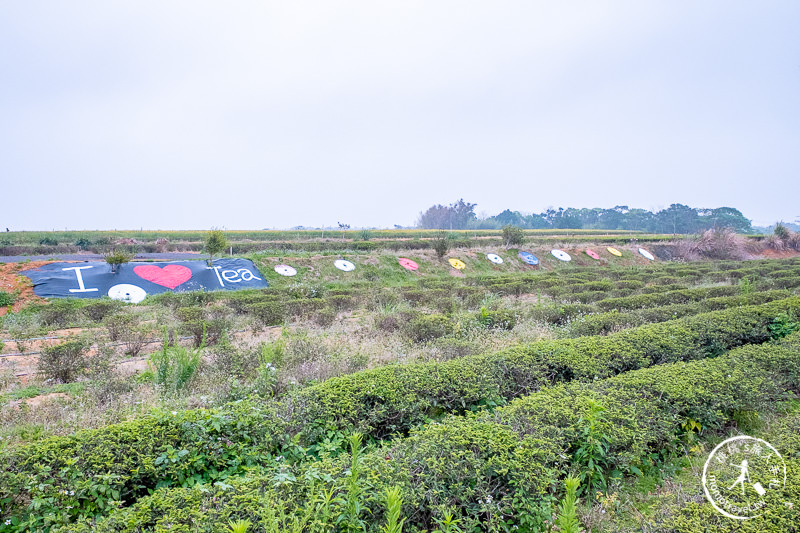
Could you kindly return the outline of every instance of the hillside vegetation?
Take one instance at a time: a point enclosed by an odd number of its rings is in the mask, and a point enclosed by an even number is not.
[[[716,442],[739,431],[762,434],[782,450],[792,480],[800,481],[800,402],[800,259],[746,261],[648,262],[625,248],[623,258],[561,262],[542,256],[542,266],[533,268],[514,259],[516,251],[496,250],[508,260],[495,266],[480,253],[457,251],[467,267],[459,273],[429,250],[412,255],[421,269],[409,273],[392,254],[346,254],[357,268],[347,273],[336,270],[331,256],[292,256],[298,276],[280,277],[272,267],[288,258],[266,254],[251,255],[272,286],[262,291],[162,294],[132,306],[109,300],[60,300],[29,304],[0,318],[3,343],[0,400],[0,531],[232,531],[237,524],[246,531],[556,531],[564,522],[565,478],[578,478],[574,518],[585,531],[674,531],[735,530],[743,524],[726,522],[704,501],[696,472]],[[797,508],[781,506],[774,509],[755,531],[790,531],[798,523]],[[798,502],[797,484],[787,483],[783,499]]]

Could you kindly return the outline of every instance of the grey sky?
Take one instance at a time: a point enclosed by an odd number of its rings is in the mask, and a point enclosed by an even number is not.
[[[654,209],[678,202],[700,207],[735,206],[758,224],[800,218],[800,1],[641,2],[479,2],[469,1],[321,2],[96,1],[44,2],[28,0],[0,6],[0,175],[3,197],[0,225],[14,229],[251,228],[333,225],[339,220],[357,227],[413,223],[421,209],[463,198],[491,216],[506,208],[535,213],[550,207],[612,207],[619,204]]]

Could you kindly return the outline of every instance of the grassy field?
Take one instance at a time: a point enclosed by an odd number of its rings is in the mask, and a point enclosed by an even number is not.
[[[353,230],[343,231],[327,229],[323,230],[265,231],[225,231],[234,254],[256,253],[278,255],[288,253],[371,253],[384,250],[429,250],[437,230]],[[206,231],[55,231],[50,232],[9,232],[0,234],[0,255],[42,255],[86,251],[102,254],[116,247],[134,252],[201,252]],[[589,242],[615,244],[624,244],[632,242],[659,243],[682,239],[686,236],[661,235],[627,231],[583,230],[524,230],[526,245],[556,245]],[[500,246],[504,244],[501,230],[458,230],[446,232],[453,247],[478,249],[487,246]]]
[[[36,302],[0,318],[0,422],[0,531],[237,531],[292,531],[565,531],[573,514],[579,531],[793,531],[799,521],[800,435],[800,259],[650,263],[625,246],[623,258],[604,257],[600,262],[579,256],[566,265],[543,253],[538,269],[514,260],[516,250],[500,251],[507,261],[494,266],[479,247],[456,251],[467,267],[458,273],[428,249],[407,254],[420,264],[419,273],[408,272],[397,264],[398,253],[361,252],[342,255],[357,264],[353,273],[336,270],[331,254],[251,254],[271,286],[263,291],[162,294],[133,306],[107,300],[60,300]],[[792,480],[779,496],[797,506],[778,505],[761,521],[727,521],[703,499],[698,473],[714,444],[739,431],[765,438],[782,451]],[[574,513],[564,507],[566,477],[581,479]],[[277,276],[272,267],[288,259],[299,271],[295,278]]]

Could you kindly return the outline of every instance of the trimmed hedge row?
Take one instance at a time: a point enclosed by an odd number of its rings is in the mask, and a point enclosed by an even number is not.
[[[573,454],[582,441],[588,415],[594,404],[605,407],[598,429],[608,439],[607,470],[634,473],[658,467],[659,461],[682,449],[683,423],[692,419],[707,428],[720,428],[741,411],[767,411],[788,392],[800,391],[800,334],[795,334],[776,344],[742,347],[717,358],[641,369],[591,383],[569,383],[548,387],[496,410],[476,417],[451,417],[415,430],[406,438],[395,440],[363,455],[359,463],[365,507],[371,510],[360,513],[369,531],[378,531],[386,518],[381,495],[389,488],[400,487],[407,532],[417,532],[434,529],[447,511],[456,511],[461,530],[542,530],[553,515],[552,505],[564,472],[578,468]],[[293,517],[318,511],[308,500],[323,489],[345,498],[351,463],[342,459],[303,464],[288,472],[292,481],[284,484],[276,483],[276,466],[271,464],[264,472],[232,481],[224,488],[210,486],[160,491],[97,522],[74,524],[58,531],[132,532],[168,529],[172,531],[219,531],[219,523],[233,519],[247,519],[271,532],[287,522],[274,517],[276,508]],[[784,508],[773,520],[769,531],[790,531],[796,525],[797,513]],[[333,515],[328,523],[319,522],[308,531],[334,531]],[[687,514],[696,531],[703,531],[695,510]]]
[[[452,412],[459,413],[486,405],[497,405],[555,382],[577,380],[588,381],[651,365],[713,356],[735,346],[764,342],[772,337],[770,326],[775,317],[782,313],[800,317],[800,296],[761,305],[718,311],[658,324],[648,325],[607,336],[540,342],[491,354],[464,357],[441,363],[434,362],[385,367],[330,379],[323,383],[301,390],[294,401],[303,412],[304,425],[297,428],[304,442],[315,442],[330,430],[359,431],[380,439],[408,429],[442,413]]]
[[[559,381],[588,381],[655,364],[714,356],[731,346],[768,341],[772,337],[769,326],[778,314],[800,317],[800,298],[796,297],[767,304],[715,312],[661,324],[650,325],[609,336],[542,342],[493,354],[466,357],[443,363],[423,363],[381,368],[332,379],[300,391],[282,403],[263,405],[248,401],[213,410],[185,411],[174,417],[164,414],[65,437],[50,438],[0,456],[7,466],[0,474],[0,504],[20,515],[29,507],[43,513],[60,511],[58,491],[71,489],[78,478],[84,483],[76,494],[71,516],[89,515],[106,510],[113,500],[128,503],[160,485],[187,485],[224,477],[261,462],[287,444],[290,435],[307,446],[324,440],[332,432],[360,431],[379,439],[407,431],[412,427],[446,413],[460,413],[500,404]]]
[[[673,304],[625,312],[613,311],[602,313],[590,313],[575,319],[570,325],[570,333],[574,336],[606,335],[615,331],[645,324],[662,322],[706,312],[731,308],[746,305],[756,305],[791,297],[792,293],[786,290],[775,290],[761,293],[755,293],[744,295],[711,298],[687,304]]]

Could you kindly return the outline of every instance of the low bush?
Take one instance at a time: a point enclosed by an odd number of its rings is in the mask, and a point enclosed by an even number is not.
[[[137,315],[130,313],[118,313],[106,317],[103,321],[104,327],[105,325],[110,341],[117,341],[121,340],[125,333],[139,326],[139,318]]]
[[[39,307],[39,315],[42,322],[48,326],[60,328],[70,326],[79,322],[80,314],[82,303],[79,299],[66,298],[64,299],[54,299],[46,305]]]
[[[283,324],[288,315],[286,305],[278,301],[268,301],[249,304],[246,307],[247,313],[255,317],[262,326],[274,326]]]
[[[82,308],[82,312],[93,322],[100,322],[109,316],[120,310],[124,304],[122,302],[108,298],[102,298],[104,299],[94,300],[89,302]]]
[[[414,318],[408,323],[405,329],[405,333],[409,339],[415,342],[423,342],[430,341],[449,334],[453,332],[454,328],[453,322],[446,316],[439,314],[432,314],[428,315],[421,315]]]
[[[73,339],[51,346],[45,347],[39,356],[37,370],[44,378],[59,383],[69,383],[74,381],[85,372],[87,363],[86,355],[90,346],[89,342],[83,339]]]
[[[338,432],[362,431],[375,440],[406,433],[418,424],[445,414],[495,408],[517,397],[534,394],[535,398],[552,398],[535,409],[517,407],[503,411],[503,420],[513,431],[557,444],[551,451],[560,455],[575,442],[572,428],[586,408],[586,399],[602,400],[610,424],[622,415],[610,408],[621,404],[624,413],[643,406],[635,401],[643,391],[651,404],[683,412],[711,428],[722,421],[718,402],[727,402],[736,408],[748,408],[755,387],[763,387],[765,402],[771,401],[774,380],[797,380],[796,346],[783,358],[768,357],[771,352],[765,347],[750,364],[769,369],[768,375],[754,374],[751,381],[723,366],[740,360],[723,356],[708,382],[685,370],[697,364],[689,361],[719,354],[721,350],[743,344],[764,342],[774,337],[769,327],[777,315],[784,312],[794,321],[800,314],[800,297],[760,305],[715,312],[661,324],[644,326],[609,336],[541,342],[492,354],[468,356],[443,363],[425,363],[390,366],[339,377],[297,391],[287,403],[236,402],[222,409],[181,412],[175,427],[160,419],[158,433],[169,427],[180,434],[161,442],[148,459],[127,451],[139,437],[125,433],[135,430],[140,421],[82,433],[67,439],[46,439],[1,457],[9,466],[0,473],[0,500],[15,495],[9,514],[23,516],[29,502],[44,500],[35,516],[62,516],[62,500],[47,501],[61,489],[69,489],[78,475],[91,484],[110,474],[117,475],[108,482],[128,502],[156,486],[176,486],[224,479],[230,474],[263,462],[291,442],[314,446]],[[614,402],[601,398],[603,378],[639,368],[677,361],[670,373],[658,368],[624,388],[631,400]],[[107,509],[107,497],[85,489],[75,499],[75,510],[65,520]],[[619,434],[609,441],[620,450],[620,463],[613,468],[635,465],[643,443],[622,441],[632,436],[622,425]],[[436,489],[423,490],[423,478],[388,478],[386,482],[414,483],[420,498],[439,497]],[[516,509],[533,507],[536,500],[523,498],[505,502]],[[454,459],[464,452],[456,438],[452,440]],[[392,465],[383,452],[374,458],[375,464]],[[649,396],[655,384],[675,386]],[[410,456],[407,462],[425,465],[430,459]],[[522,422],[522,412],[537,416],[535,423]],[[440,454],[442,469],[450,464],[449,452]],[[89,443],[102,439],[105,449],[96,451]],[[429,478],[431,484],[444,473],[437,469]],[[479,502],[464,501],[464,508],[476,509]],[[207,445],[223,446],[219,452],[209,453]],[[721,374],[726,377],[720,389],[714,380]],[[547,476],[539,478],[543,489],[551,483]],[[697,386],[681,385],[689,375]],[[539,481],[526,485],[534,495]],[[62,447],[56,455],[51,450],[55,442]],[[725,386],[740,386],[729,394]],[[515,486],[514,478],[508,478],[509,487]],[[153,458],[166,457],[156,465]],[[408,499],[412,511],[416,500]],[[786,338],[797,342],[797,334]]]
[[[272,524],[270,513],[279,508],[283,516],[300,518],[336,508],[335,504],[320,508],[315,495],[321,493],[345,500],[357,491],[358,509],[352,514],[367,531],[377,530],[387,518],[381,503],[387,489],[398,488],[403,501],[401,514],[409,531],[430,531],[447,520],[465,531],[547,530],[553,526],[555,505],[563,477],[572,472],[581,475],[589,468],[580,451],[589,433],[604,442],[603,463],[591,467],[596,475],[608,479],[657,471],[662,464],[683,450],[684,423],[689,419],[714,432],[732,421],[738,411],[767,411],[775,402],[800,386],[800,371],[796,355],[800,340],[795,334],[780,345],[746,346],[719,358],[643,369],[590,383],[560,384],[516,400],[507,406],[473,417],[450,417],[414,430],[408,437],[390,441],[376,449],[291,467],[268,461],[260,473],[228,482],[222,489],[211,484],[191,489],[169,489],[140,499],[132,507],[112,512],[108,520],[77,525],[62,531],[107,531],[134,532],[168,525],[178,530],[212,531],[206,516],[237,517]],[[792,528],[792,514],[781,514],[785,527]],[[358,483],[348,491],[349,483]]]
[[[227,315],[226,309],[218,305],[210,308],[190,307],[184,307],[176,310],[176,314],[181,323],[180,326],[180,331],[185,334],[193,337],[194,346],[197,347],[203,344],[211,346],[217,343],[225,332],[231,328],[231,322]]]

